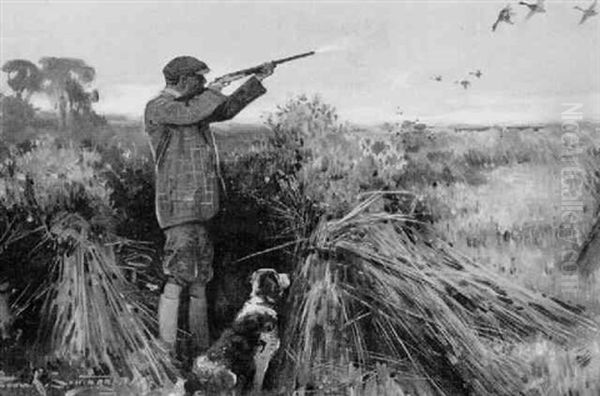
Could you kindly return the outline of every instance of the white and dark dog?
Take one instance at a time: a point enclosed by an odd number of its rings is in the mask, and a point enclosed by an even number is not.
[[[194,360],[192,371],[194,378],[186,382],[186,390],[191,393],[198,391],[208,394],[222,394],[226,392],[232,392],[239,393],[250,390],[256,391],[262,389],[263,381],[271,359],[280,346],[280,340],[278,330],[278,315],[277,310],[284,292],[291,284],[287,274],[279,273],[273,269],[259,269],[252,274],[251,282],[252,288],[250,297],[237,315],[230,328],[226,329],[216,343],[203,355]]]

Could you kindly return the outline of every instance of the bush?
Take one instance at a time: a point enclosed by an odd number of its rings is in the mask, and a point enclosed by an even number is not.
[[[25,135],[31,132],[26,130],[34,124],[36,116],[35,111],[32,105],[20,99],[9,96],[2,96],[0,99],[1,113],[1,129],[0,138],[7,143],[15,143],[23,140]]]
[[[406,162],[397,142],[387,138],[374,138],[366,137],[354,132],[348,124],[340,122],[336,110],[316,96],[310,99],[303,95],[289,101],[268,118],[267,124],[274,132],[274,148],[283,151],[296,170],[294,176],[306,197],[311,201],[317,203],[321,212],[329,217],[340,217],[361,200],[361,193],[380,189],[384,190],[395,189],[397,185],[393,177],[402,172]]]
[[[112,232],[114,227],[113,214],[110,199],[111,191],[100,174],[100,156],[95,152],[72,147],[58,147],[53,139],[46,137],[32,143],[26,152],[13,148],[10,157],[0,165],[0,211],[4,220],[0,226],[0,234],[11,235],[5,239],[4,249],[0,250],[0,273],[9,274],[19,287],[25,287],[29,284],[39,284],[43,279],[39,271],[44,271],[57,253],[62,251],[49,236],[49,232],[55,219],[68,212],[81,214],[100,235]]]
[[[164,382],[173,369],[148,328],[147,301],[138,297],[139,291],[125,280],[122,266],[140,264],[128,262],[133,246],[115,234],[120,218],[113,207],[114,192],[105,176],[111,171],[97,151],[86,148],[57,144],[52,138],[43,138],[34,142],[26,153],[13,149],[11,158],[3,163],[0,172],[3,182],[0,191],[0,213],[5,221],[0,224],[0,234],[9,236],[0,250],[0,277],[5,276],[27,299],[19,308],[21,312],[18,325],[26,331],[23,338],[30,345],[36,342],[35,364],[43,364],[54,359],[75,364],[75,369],[91,369],[114,375],[147,376],[159,384]]]

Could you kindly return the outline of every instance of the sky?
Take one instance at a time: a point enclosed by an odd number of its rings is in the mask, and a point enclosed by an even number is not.
[[[99,89],[101,100],[94,106],[98,112],[140,116],[147,101],[158,93],[164,84],[161,68],[172,58],[179,55],[191,55],[205,61],[212,69],[209,78],[274,59],[312,50],[318,50],[317,55],[279,66],[273,75],[264,81],[268,92],[235,117],[239,122],[254,122],[298,94],[320,95],[324,101],[335,106],[342,119],[358,123],[392,122],[415,118],[433,123],[517,123],[558,121],[565,102],[582,103],[585,118],[600,120],[600,14],[579,26],[580,13],[573,6],[587,7],[589,0],[546,1],[547,12],[525,20],[526,9],[512,0],[515,25],[501,24],[494,33],[490,27],[506,1],[268,1],[70,1],[16,2],[0,0],[0,61],[21,58],[36,62],[43,56],[79,57],[97,70],[94,86]],[[467,91],[453,81],[468,78],[473,84]],[[478,69],[484,74],[479,79],[467,73]],[[1,91],[9,92],[2,72]],[[44,97],[33,98],[37,105],[44,107]],[[432,81],[432,75],[442,75],[443,82]]]

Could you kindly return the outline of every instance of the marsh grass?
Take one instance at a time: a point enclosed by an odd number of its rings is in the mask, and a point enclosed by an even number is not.
[[[593,257],[598,245],[588,242],[600,240],[593,231],[598,211],[599,181],[598,149],[600,138],[592,124],[582,123],[577,146],[570,146],[565,142],[559,125],[548,125],[538,130],[531,129],[513,130],[502,128],[490,128],[484,132],[470,131],[455,132],[440,130],[417,151],[411,154],[417,159],[422,157],[449,170],[445,179],[428,183],[413,183],[413,191],[422,196],[434,222],[434,226],[445,239],[466,254],[487,265],[499,274],[508,275],[520,283],[541,291],[576,301],[591,307],[599,304],[591,290],[599,285],[593,274],[598,264]],[[577,296],[565,295],[559,286],[560,249],[565,243],[562,226],[561,195],[568,188],[568,195],[581,190],[582,214],[576,225],[577,233],[575,242],[579,245],[588,244],[590,253],[577,265],[585,279]],[[582,170],[582,178],[578,180],[566,180],[561,171],[567,167],[575,167]]]
[[[63,214],[54,221],[49,231],[56,242],[66,247],[62,255],[56,257],[50,271],[48,281],[39,294],[44,301],[41,313],[44,320],[38,337],[47,348],[47,358],[67,362],[76,366],[104,370],[109,374],[119,377],[137,378],[144,377],[155,385],[164,385],[176,372],[170,361],[167,351],[160,345],[144,322],[149,320],[150,312],[138,302],[131,290],[133,286],[125,279],[115,254],[116,242],[97,240],[88,221],[75,214]]]
[[[325,362],[341,367],[351,363],[364,367],[383,362],[395,372],[408,372],[424,378],[435,391],[442,394],[513,395],[524,387],[527,362],[491,347],[497,342],[515,345],[526,342],[532,336],[541,334],[559,344],[566,344],[576,337],[578,327],[593,332],[595,323],[577,313],[575,308],[533,292],[507,279],[496,275],[456,251],[433,235],[423,234],[407,216],[367,211],[381,196],[373,195],[340,220],[322,222],[312,236],[308,256],[297,269],[292,294],[292,312],[287,330],[296,381],[306,388],[319,388],[328,376],[319,364]]]
[[[35,328],[35,334],[25,336],[32,347],[28,353],[32,363],[43,367],[66,364],[76,372],[92,372],[110,375],[116,378],[143,379],[147,386],[161,386],[169,383],[177,373],[166,351],[157,341],[152,331],[153,315],[140,296],[137,286],[126,279],[124,268],[138,268],[147,260],[145,251],[136,249],[137,245],[115,235],[117,217],[111,201],[112,191],[103,175],[106,169],[99,154],[93,150],[70,145],[60,145],[50,138],[41,138],[26,152],[16,152],[1,168],[3,179],[0,202],[8,234],[5,240],[1,270],[11,275],[10,281],[18,287],[23,297],[16,301],[16,312],[28,318],[27,331]],[[28,232],[26,240],[14,237],[23,233],[18,226]]]
[[[483,132],[419,129],[381,134],[358,130],[352,138],[346,125],[339,122],[333,108],[316,100],[302,97],[279,108],[268,123],[274,133],[275,146],[258,144],[266,151],[249,153],[262,158],[255,170],[240,156],[230,165],[230,186],[251,201],[274,202],[268,212],[280,220],[274,228],[279,233],[260,248],[296,240],[281,256],[283,261],[300,258],[293,287],[285,350],[288,367],[281,371],[301,384],[299,394],[403,395],[464,394],[546,394],[555,388],[559,393],[597,394],[597,352],[592,343],[574,348],[569,345],[581,338],[572,325],[579,324],[590,330],[594,324],[531,289],[556,295],[555,280],[558,206],[555,198],[560,186],[557,176],[565,149],[559,125],[527,130],[491,128]],[[150,197],[150,172],[132,168],[128,161],[65,144],[57,148],[41,142],[27,155],[18,155],[14,163],[15,177],[0,179],[2,205],[23,210],[23,219],[33,217],[31,227],[9,222],[1,244],[4,250],[19,243],[24,232],[44,235],[44,242],[34,241],[35,250],[60,236],[62,250],[46,261],[55,285],[47,284],[38,296],[53,320],[40,328],[40,337],[53,345],[54,355],[102,366],[106,371],[138,373],[159,382],[168,372],[160,350],[148,333],[151,312],[139,304],[119,272],[111,223],[116,208],[130,216],[120,229],[135,229],[131,236],[147,235],[154,225],[122,203]],[[585,170],[582,234],[591,228],[597,211],[598,163],[598,137],[587,123],[582,127],[579,162]],[[374,200],[362,206],[365,191],[378,190],[411,190],[418,207],[428,212],[425,216],[441,239],[422,231],[428,227],[400,214],[406,212]],[[82,135],[91,146],[111,144],[133,138],[143,148],[147,143],[135,124],[120,131],[108,128],[100,134]],[[103,174],[130,172],[136,182],[124,182],[123,202],[116,200]],[[591,360],[584,365],[580,357],[591,351]],[[128,156],[141,156],[141,151],[127,149]],[[261,224],[260,239],[270,229]],[[597,264],[589,262],[590,275]],[[598,298],[590,293],[587,302]]]

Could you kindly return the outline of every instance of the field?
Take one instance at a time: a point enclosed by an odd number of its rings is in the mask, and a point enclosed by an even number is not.
[[[576,256],[564,254],[584,245],[595,223],[598,208],[600,126],[581,121],[575,143],[566,141],[560,124],[515,127],[495,126],[472,128],[453,126],[433,127],[409,122],[368,127],[352,125],[337,119],[334,108],[316,99],[300,97],[277,109],[264,126],[235,124],[216,125],[215,131],[227,193],[222,212],[213,225],[217,245],[216,276],[211,288],[213,333],[220,332],[244,301],[247,289],[244,280],[253,269],[268,265],[294,272],[299,263],[299,251],[281,249],[239,262],[245,256],[311,235],[319,221],[342,218],[374,191],[383,191],[386,198],[377,210],[410,215],[427,226],[426,230],[505,281],[584,307],[591,318],[600,315],[593,268],[587,277],[563,269],[576,265]],[[92,249],[102,235],[122,247],[114,259],[125,273],[123,281],[137,285],[147,304],[139,324],[132,316],[132,326],[152,326],[151,316],[159,293],[150,287],[160,284],[159,264],[162,236],[153,217],[152,164],[140,121],[111,119],[99,129],[59,131],[51,125],[31,128],[19,138],[6,138],[1,198],[5,223],[0,242],[1,274],[10,280],[48,273],[48,262],[72,236],[75,228],[82,249]],[[597,394],[600,384],[596,375],[600,362],[596,335],[573,339],[569,348],[541,336],[531,337],[525,342],[497,346],[528,365],[523,393],[529,395]],[[390,368],[380,364],[358,368],[366,380],[358,385],[349,380],[358,375],[355,367],[339,374],[336,380],[353,394],[392,394],[410,389],[416,394],[437,394],[414,378],[391,380]],[[48,307],[25,297],[32,290],[22,287],[12,305],[23,314],[15,325],[31,328],[34,316]],[[53,358],[83,352],[87,340],[60,336],[52,326],[47,330],[57,338]],[[144,366],[132,375],[160,377],[171,369],[153,361],[141,363],[126,355],[127,366]],[[98,275],[110,267],[111,254],[96,260]],[[566,201],[577,207],[577,219],[565,221]],[[26,256],[19,250],[24,242],[37,242],[35,251]],[[65,314],[65,323],[78,327],[78,321]],[[40,335],[25,331],[23,337],[33,341]],[[64,217],[65,213],[81,215],[79,221]],[[392,197],[394,191],[403,191],[400,199]],[[100,313],[110,318],[112,307]],[[141,300],[136,293],[131,293],[132,302]],[[591,359],[580,365],[582,354]],[[132,336],[142,338],[145,330]]]

